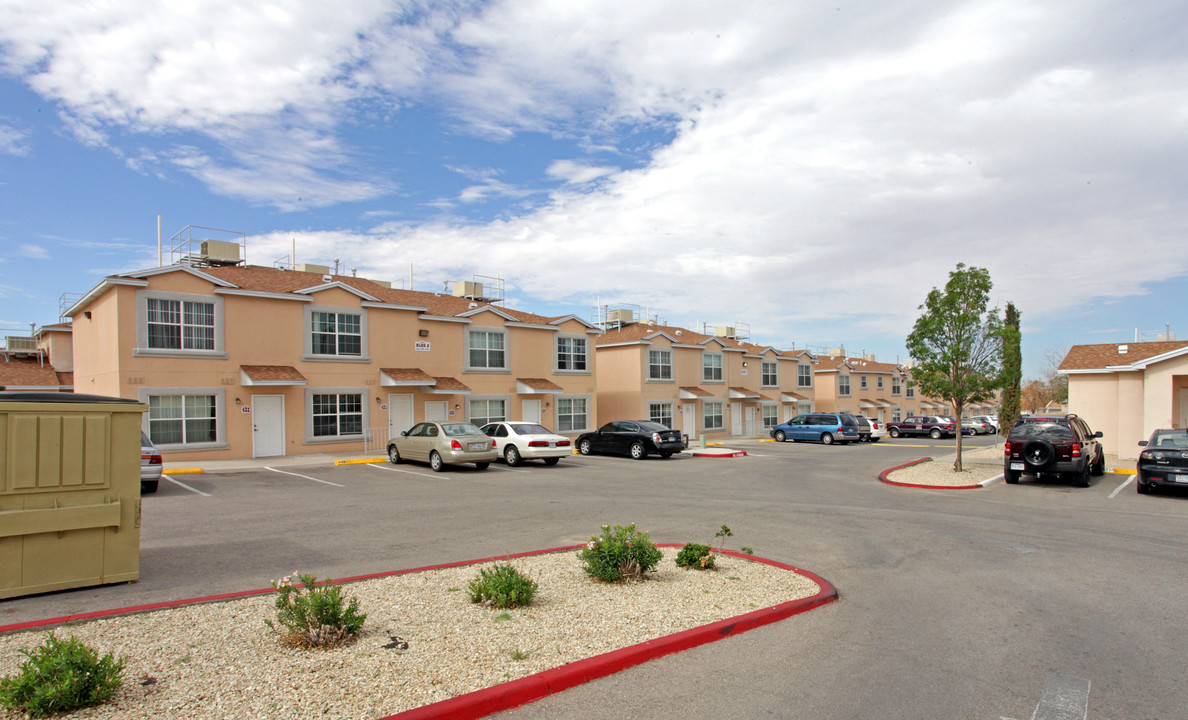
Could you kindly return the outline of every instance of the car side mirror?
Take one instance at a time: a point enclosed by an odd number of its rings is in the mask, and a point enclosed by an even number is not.
[[[407,436],[407,431],[401,431],[400,434],[400,436],[405,437]]]
[[[1095,432],[1093,437],[1095,438],[1099,438],[1103,437],[1103,433],[1102,431],[1099,431]]]
[[[1146,440],[1142,440],[1138,442],[1138,446],[1144,447],[1148,446],[1148,441]]]

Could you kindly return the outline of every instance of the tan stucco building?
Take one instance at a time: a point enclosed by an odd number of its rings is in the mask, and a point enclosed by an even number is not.
[[[382,448],[388,437],[422,420],[466,420],[480,425],[494,419],[534,420],[569,436],[591,428],[596,416],[594,326],[573,316],[545,317],[514,310],[473,297],[395,289],[385,283],[354,277],[245,265],[199,266],[179,264],[107,277],[65,312],[72,320],[74,391],[133,398],[148,404],[143,426],[169,460],[250,458]]]
[[[1058,369],[1068,377],[1068,411],[1084,417],[1092,429],[1103,432],[1102,442],[1106,452],[1115,454],[1124,459],[1136,459],[1139,451],[1138,442],[1147,439],[1155,429],[1188,427],[1188,341],[1154,342],[1080,345],[1072,347]]]

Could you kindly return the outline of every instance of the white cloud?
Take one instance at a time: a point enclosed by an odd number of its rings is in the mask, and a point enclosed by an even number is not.
[[[20,250],[20,254],[25,257],[35,259],[49,259],[50,256],[48,252],[43,246],[31,244],[22,244]]]
[[[571,160],[558,160],[549,166],[545,172],[548,176],[560,179],[569,184],[585,184],[617,172],[620,168],[609,166],[595,166]]]
[[[0,154],[7,154],[19,156],[27,156],[29,153],[29,140],[30,136],[28,132],[2,122],[0,122]]]

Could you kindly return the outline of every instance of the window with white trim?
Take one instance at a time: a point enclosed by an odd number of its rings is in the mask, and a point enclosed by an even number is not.
[[[312,393],[311,400],[312,436],[316,438],[330,438],[362,435],[363,429],[363,402],[361,393]]]
[[[556,341],[556,369],[563,371],[587,371],[588,365],[587,338],[583,337],[557,336]]]
[[[723,369],[723,355],[719,353],[712,353],[704,352],[702,356],[703,371],[702,380],[708,382],[720,382],[724,380]]]
[[[669,402],[649,402],[649,420],[653,422],[659,423],[671,428],[673,427],[673,403]]]
[[[868,387],[868,380],[866,375],[860,375],[860,389],[865,391]]]
[[[214,303],[176,300],[163,298],[147,297],[146,302],[147,338],[149,349],[202,350],[215,350],[215,316]]]
[[[502,399],[473,399],[468,402],[469,422],[479,427],[492,422],[499,422],[507,420],[506,409],[507,402]]]
[[[900,408],[897,407],[892,409],[892,422],[900,422],[902,418],[901,412]]]
[[[773,361],[765,360],[761,362],[761,387],[778,387],[778,361]]]
[[[762,404],[761,409],[762,425],[764,429],[769,429],[779,424],[778,415],[778,407],[773,404]]]
[[[361,315],[357,313],[318,311],[310,311],[311,354],[318,355],[360,357],[362,353],[362,330]]]
[[[849,374],[845,374],[839,373],[838,378],[838,396],[849,396],[851,393],[851,378]]]
[[[201,394],[189,395],[179,394],[175,395],[148,395],[148,434],[153,443],[160,446],[206,444],[218,442],[218,422],[216,396]]]
[[[490,330],[468,329],[467,334],[467,367],[471,369],[507,369],[507,353],[506,332],[499,330]]]
[[[915,398],[915,390],[914,386],[909,385],[906,389],[906,398],[911,399]]]
[[[884,390],[884,377],[881,375],[876,376],[876,390]]]
[[[797,375],[797,388],[811,388],[813,384],[813,375],[811,365],[800,363],[802,364],[798,364]]]
[[[902,387],[900,378],[897,376],[892,376],[892,382],[891,395],[900,395],[902,392]]]
[[[724,403],[720,401],[707,401],[703,403],[703,428],[708,431],[724,428]]]
[[[556,432],[572,432],[588,429],[588,399],[583,397],[559,397],[556,401]]]
[[[650,349],[648,352],[648,380],[672,380],[673,376],[672,369],[672,354],[671,350],[664,350]]]

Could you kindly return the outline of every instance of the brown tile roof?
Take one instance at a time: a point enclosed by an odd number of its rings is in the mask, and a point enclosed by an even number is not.
[[[1168,341],[1164,342],[1122,343],[1083,345],[1076,345],[1071,348],[1059,367],[1060,370],[1075,370],[1104,369],[1108,367],[1131,365],[1159,355],[1188,347],[1188,341]],[[1120,347],[1126,347],[1126,353],[1119,352]]]
[[[517,383],[522,383],[535,390],[564,390],[561,386],[549,380],[542,378],[517,378]]]
[[[55,372],[60,386],[73,387],[73,372]]]
[[[240,369],[253,381],[282,381],[305,382],[306,378],[295,368],[291,366],[265,365],[241,365]]]
[[[735,387],[733,386],[729,388],[730,392],[737,393],[747,398],[756,397],[761,397],[757,392],[741,387]]]
[[[431,385],[434,383],[434,378],[424,371],[418,368],[380,368],[380,372],[388,376],[394,381],[400,383],[420,383]]]
[[[686,392],[698,397],[715,397],[713,394],[695,386],[682,386],[678,389],[683,392]]]
[[[57,374],[51,365],[36,358],[22,357],[15,357],[5,354],[0,354],[0,384],[10,390],[20,389],[28,387],[49,388],[55,388],[61,385]]]
[[[455,378],[451,377],[434,377],[435,385],[435,390],[442,390],[462,392],[470,392],[470,388],[466,386],[461,382]]]

